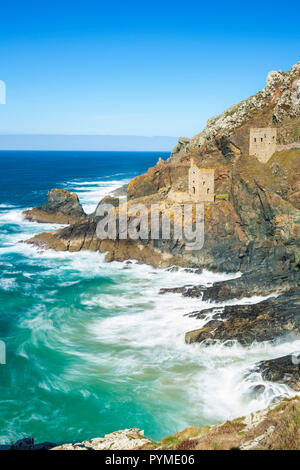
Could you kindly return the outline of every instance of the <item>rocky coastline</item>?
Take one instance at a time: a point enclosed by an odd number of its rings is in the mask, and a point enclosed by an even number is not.
[[[240,277],[209,286],[179,286],[173,289],[161,287],[161,295],[172,293],[216,303],[229,303],[221,308],[208,308],[190,313],[195,318],[208,321],[201,328],[185,333],[186,344],[199,343],[208,346],[217,342],[230,346],[236,342],[247,347],[256,342],[288,342],[300,336],[300,144],[300,62],[289,72],[272,72],[268,75],[265,89],[214,118],[209,120],[206,129],[192,139],[181,138],[166,162],[160,161],[145,174],[135,178],[124,188],[106,200],[118,208],[122,201],[117,198],[127,192],[128,204],[144,203],[150,211],[152,202],[161,203],[165,211],[171,211],[173,206],[168,196],[171,190],[177,191],[186,186],[186,167],[181,163],[188,163],[192,157],[201,168],[215,168],[215,201],[205,205],[205,242],[202,250],[194,253],[186,250],[184,243],[170,240],[100,240],[97,235],[97,211],[86,216],[76,195],[57,189],[49,191],[48,204],[23,213],[27,220],[68,224],[67,227],[37,235],[26,242],[40,248],[67,251],[91,250],[106,253],[106,261],[122,261],[132,259],[158,267],[182,267],[216,272],[239,273]],[[157,446],[137,430],[127,430],[83,443],[63,445],[57,449],[106,449],[113,441],[112,448],[131,449],[201,449],[224,448],[257,449],[300,448],[299,428],[295,424],[300,415],[300,401],[296,398],[248,417],[226,422],[220,425],[178,433],[170,442],[162,440]],[[294,359],[298,353],[291,350],[291,355],[255,364],[254,370],[261,374],[262,380],[283,383],[295,392],[300,390],[299,363]],[[276,126],[282,150],[276,152],[265,165],[247,153],[247,145],[250,127]],[[264,297],[258,303],[240,304],[235,301],[255,296]],[[286,437],[279,435],[284,425],[287,430]]]

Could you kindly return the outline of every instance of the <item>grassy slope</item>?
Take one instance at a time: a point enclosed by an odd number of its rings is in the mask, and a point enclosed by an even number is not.
[[[143,447],[146,450],[156,449],[173,450],[227,450],[239,448],[246,450],[252,449],[267,450],[300,450],[300,397],[296,397],[291,399],[285,399],[278,404],[265,410],[260,411],[249,416],[239,418],[220,424],[211,427],[207,426],[202,428],[191,427],[187,428],[183,431],[163,439],[159,442],[153,442]]]

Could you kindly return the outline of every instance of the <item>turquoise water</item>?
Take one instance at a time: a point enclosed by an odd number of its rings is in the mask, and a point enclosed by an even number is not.
[[[243,380],[245,371],[258,360],[275,356],[299,348],[299,344],[274,346],[258,345],[250,348],[214,346],[207,348],[197,345],[184,345],[184,332],[201,326],[203,322],[183,315],[206,306],[201,300],[184,298],[178,294],[158,295],[159,288],[189,284],[211,284],[217,280],[234,277],[230,275],[154,269],[134,263],[106,263],[102,254],[89,252],[65,253],[43,251],[19,242],[39,232],[59,227],[54,225],[28,223],[21,217],[22,210],[45,202],[47,189],[58,186],[77,192],[87,212],[93,211],[99,199],[157,161],[159,153],[43,152],[0,152],[1,174],[0,207],[0,339],[6,342],[8,364],[0,366],[0,443],[8,443],[25,436],[33,436],[38,441],[70,442],[96,437],[122,428],[139,427],[151,438],[158,439],[192,424],[199,426],[242,414],[264,406],[279,393],[289,395],[290,391],[284,387],[270,384],[260,399],[253,399],[249,394],[250,385],[260,383],[261,378],[253,374],[250,381]]]

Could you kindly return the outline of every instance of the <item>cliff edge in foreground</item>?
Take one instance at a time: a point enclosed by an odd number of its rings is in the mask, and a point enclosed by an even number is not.
[[[234,449],[245,450],[300,450],[300,397],[296,396],[290,399],[285,399],[265,409],[231,420],[211,426],[200,427],[189,427],[180,432],[156,442],[144,436],[144,432],[136,428],[120,430],[106,435],[102,437],[75,443],[64,444],[56,446],[50,443],[34,444],[33,438],[25,438],[20,440],[12,446],[2,446],[9,450],[112,450],[204,450],[230,450]]]
[[[300,449],[300,429],[299,425],[300,415],[300,397],[285,399],[281,402],[266,409],[252,413],[248,416],[242,417],[219,424],[200,428],[190,427],[172,436],[167,437],[158,442],[154,442],[144,436],[143,432],[137,429],[132,429],[120,431],[107,435],[103,438],[94,439],[75,444],[64,444],[51,450],[152,450],[156,449],[167,450],[229,450],[233,449],[248,450],[292,450]]]

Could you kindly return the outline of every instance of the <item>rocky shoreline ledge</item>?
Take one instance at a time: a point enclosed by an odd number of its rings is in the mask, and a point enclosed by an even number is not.
[[[193,312],[193,317],[200,318],[209,318],[209,321],[201,329],[188,332],[185,337],[187,344],[198,342],[208,344],[212,344],[218,341],[222,342],[237,341],[241,344],[246,345],[250,345],[254,342],[271,341],[278,340],[285,341],[289,341],[299,336],[300,330],[300,318],[299,309],[300,289],[294,289],[278,296],[267,299],[257,303],[245,305],[226,305],[220,312],[220,308],[210,308],[197,312]]]

